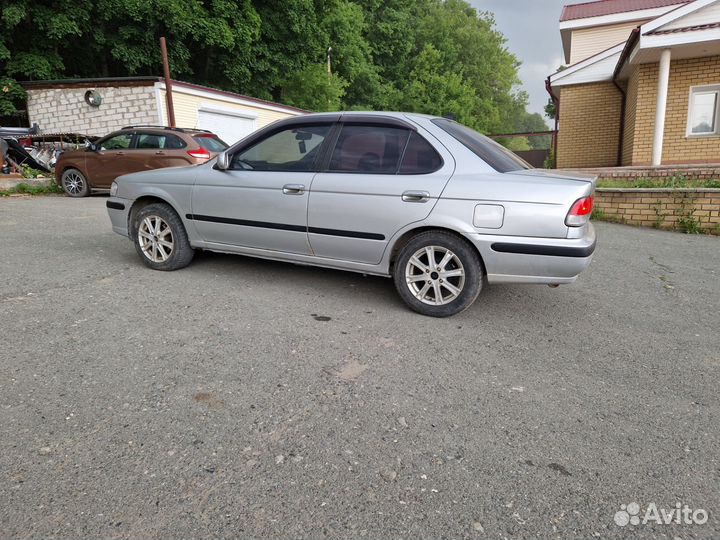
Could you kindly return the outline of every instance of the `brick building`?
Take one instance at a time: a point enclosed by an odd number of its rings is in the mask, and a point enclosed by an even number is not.
[[[565,6],[559,21],[566,62],[571,66],[548,76],[547,87],[558,107],[559,131],[557,143],[557,167],[563,168],[720,163],[720,0],[601,0],[593,2]]]

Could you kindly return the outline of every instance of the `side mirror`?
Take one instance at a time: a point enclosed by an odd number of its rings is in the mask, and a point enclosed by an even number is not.
[[[87,150],[95,152],[98,151],[98,148],[96,144],[91,142],[90,141],[86,139],[85,142],[85,146]]]
[[[227,170],[230,165],[230,160],[227,152],[222,152],[218,154],[216,164],[217,169],[222,170]]]

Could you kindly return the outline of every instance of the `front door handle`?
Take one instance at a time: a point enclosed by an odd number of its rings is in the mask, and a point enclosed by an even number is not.
[[[410,190],[402,193],[402,200],[405,202],[415,202],[424,203],[428,201],[430,196],[429,192],[425,191],[418,191]]]
[[[164,155],[166,154],[162,151],[159,151],[155,152],[155,155]]]
[[[116,155],[123,155],[126,153],[122,151],[119,151],[114,154]]]
[[[287,184],[283,186],[283,193],[289,195],[302,195],[305,190],[305,186],[301,184]]]

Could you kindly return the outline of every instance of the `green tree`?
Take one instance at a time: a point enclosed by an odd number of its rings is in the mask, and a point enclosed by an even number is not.
[[[529,133],[540,132],[549,130],[547,124],[543,118],[539,113],[529,113],[524,110],[522,110],[516,119],[513,125],[513,131],[517,133]],[[549,148],[551,138],[548,134],[544,136],[535,136],[526,138],[530,148],[535,149],[545,149]]]
[[[532,148],[527,137],[514,137],[508,139],[506,144],[504,144],[507,148],[513,151],[524,151],[531,150]]]
[[[330,111],[341,110],[341,100],[347,84],[339,75],[328,75],[325,64],[311,64],[291,75],[284,81],[282,97],[285,103],[309,110],[320,111]]]
[[[479,13],[462,0],[75,0],[0,0],[0,71],[17,80],[107,76],[156,75],[162,72],[158,37],[167,36],[173,77],[268,99],[283,100],[312,110],[357,109],[401,109],[438,114],[454,114],[459,120],[484,132],[509,131],[525,109],[527,94],[518,90],[517,60],[507,49],[490,13]],[[324,69],[328,47],[332,47],[332,75],[328,77]]]
[[[507,129],[518,110],[524,108],[528,97],[524,93],[513,91],[520,82],[517,75],[519,62],[505,47],[505,38],[496,30],[493,16],[487,12],[479,13],[463,0],[447,0],[443,2],[431,2],[427,4],[424,15],[419,19],[417,40],[422,43],[431,42],[440,53],[440,58],[447,75],[458,74],[475,93],[476,97],[472,113],[475,120],[469,124],[482,132],[489,132]]]
[[[474,113],[477,105],[476,98],[473,88],[464,82],[460,75],[444,72],[444,68],[440,53],[432,44],[427,44],[414,63],[414,67],[409,76],[409,83],[403,90],[399,109],[422,112],[441,116],[451,114],[460,122],[469,125],[475,125],[477,119]]]
[[[20,102],[25,99],[26,94],[23,88],[13,79],[5,77],[0,79],[0,116],[10,116],[15,115],[18,111],[18,107]]]

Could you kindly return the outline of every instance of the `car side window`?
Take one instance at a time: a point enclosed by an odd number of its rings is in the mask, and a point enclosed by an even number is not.
[[[437,171],[442,165],[442,159],[438,153],[429,142],[416,132],[412,132],[404,152],[402,163],[399,170],[399,174],[427,174]]]
[[[397,172],[400,160],[411,130],[396,127],[346,124],[342,128],[330,160],[329,170],[339,172],[387,174],[393,174]]]
[[[175,149],[183,149],[186,145],[183,140],[175,135],[169,134],[139,133],[138,136],[136,146],[137,149],[166,149],[170,150]]]
[[[258,142],[252,146],[237,153],[232,157],[230,169],[238,170],[280,171],[299,172],[313,170],[321,146],[331,128],[330,124],[322,125],[293,126],[273,134]]]
[[[129,149],[131,144],[132,138],[132,133],[123,133],[118,135],[111,137],[107,139],[101,143],[101,149],[106,150]]]

